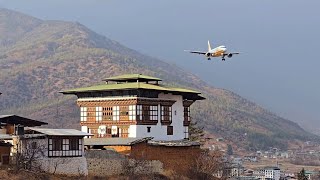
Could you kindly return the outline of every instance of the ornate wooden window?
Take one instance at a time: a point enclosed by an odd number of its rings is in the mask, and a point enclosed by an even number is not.
[[[103,115],[103,111],[102,113],[103,109],[102,107],[96,107],[96,113],[95,111],[96,115],[96,121],[102,121]]]
[[[120,121],[128,121],[129,119],[129,106],[120,106]]]
[[[113,106],[113,121],[119,121],[120,119],[120,107],[118,106]]]
[[[79,120],[83,121],[87,121],[87,107],[80,107],[80,112],[81,114],[80,115],[81,119]]]
[[[154,121],[158,121],[158,106],[150,106],[150,120]]]
[[[136,105],[129,105],[129,120],[131,121],[135,121],[136,119],[136,113],[137,115],[136,110]]]
[[[54,151],[58,151],[62,150],[62,139],[58,138],[56,139],[52,139],[52,150]]]
[[[190,107],[184,107],[184,120],[183,125],[185,126],[189,126],[190,122]]]
[[[82,156],[82,137],[57,137],[55,136],[48,139],[48,157],[77,157]]]
[[[145,121],[149,121],[150,119],[150,106],[146,105],[143,105],[142,108],[142,120]]]
[[[161,105],[161,120],[162,124],[167,123],[171,124],[172,120],[172,107],[170,106]]]
[[[141,121],[142,119],[142,105],[137,105],[137,112],[136,110],[137,115],[136,119],[137,121]]]
[[[103,120],[109,120],[109,121],[113,120],[113,112],[112,107],[103,107]]]
[[[79,138],[70,138],[70,142],[69,140],[70,144],[69,148],[70,147],[69,149],[72,150],[79,150]]]
[[[127,138],[129,134],[128,127],[121,127],[120,129],[121,135],[120,133],[120,137]]]
[[[87,107],[87,121],[94,122],[96,121],[96,107]]]
[[[173,135],[173,126],[167,126],[167,135]]]

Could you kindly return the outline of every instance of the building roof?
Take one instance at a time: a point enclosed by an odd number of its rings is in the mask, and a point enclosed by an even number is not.
[[[47,125],[48,123],[35,120],[34,120],[27,118],[15,115],[0,115],[0,123],[11,124],[15,124],[15,125],[19,124],[28,127],[32,127],[36,126]]]
[[[44,134],[51,136],[92,136],[92,134],[83,132],[78,130],[72,129],[57,129],[41,128],[29,128],[29,130]]]
[[[143,138],[85,138],[84,141],[84,145],[92,146],[96,145],[101,146],[128,146],[142,142],[144,142],[152,139],[152,137],[147,137]]]
[[[150,145],[159,146],[177,146],[181,147],[194,146],[200,146],[200,142],[186,140],[182,140],[168,141],[155,141],[152,140],[148,141],[149,146]]]
[[[111,77],[104,79],[106,81],[112,81],[123,82],[127,81],[130,82],[137,81],[141,82],[152,81],[162,81],[162,80],[158,78],[145,75],[139,74],[125,74],[123,75]]]
[[[12,140],[12,136],[8,134],[0,134],[0,140]]]
[[[175,88],[162,85],[149,84],[137,82],[135,82],[133,83],[111,84],[106,84],[98,85],[87,87],[79,88],[63,91],[61,92],[64,94],[75,94],[81,92],[95,92],[104,91],[123,90],[142,89],[157,90],[162,91],[173,92],[190,93],[199,94],[201,93],[193,90],[181,88]]]

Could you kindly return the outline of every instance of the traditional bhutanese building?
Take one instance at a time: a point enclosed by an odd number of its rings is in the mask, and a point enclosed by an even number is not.
[[[153,137],[156,140],[175,140],[188,139],[190,119],[190,106],[197,100],[201,100],[205,99],[197,91],[181,88],[171,87],[160,84],[161,79],[139,74],[128,74],[105,79],[105,84],[68,90],[61,92],[64,94],[75,94],[78,98],[77,103],[80,107],[80,123],[82,131],[93,134],[95,138],[109,138],[113,137],[124,138]]]

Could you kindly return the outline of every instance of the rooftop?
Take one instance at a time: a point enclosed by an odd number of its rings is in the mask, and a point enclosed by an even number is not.
[[[194,146],[200,146],[200,143],[195,141],[184,140],[168,141],[155,141],[152,140],[148,141],[149,146],[150,145],[159,146],[177,146],[181,147]]]
[[[147,84],[145,83],[136,82],[132,83],[112,84],[106,84],[98,85],[87,87],[79,88],[68,90],[61,92],[64,94],[73,94],[79,92],[90,92],[105,91],[120,90],[139,89],[144,89],[155,90],[173,92],[179,92],[192,93],[199,94],[201,93],[193,90],[192,90],[181,88],[175,88],[169,87],[162,85]]]
[[[0,140],[12,140],[12,135],[6,134],[0,134]]]
[[[139,82],[156,81],[163,81],[160,79],[155,77],[139,74],[126,74],[118,76],[110,77],[103,80],[108,81],[125,82],[132,82],[136,81],[135,82],[139,81]]]
[[[16,115],[0,115],[0,123],[9,124],[13,124],[17,125],[19,124],[28,127],[32,127],[36,126],[47,125],[48,123],[35,120],[34,120],[27,118]]]
[[[84,145],[92,146],[96,145],[101,146],[129,146],[138,143],[150,140],[153,139],[150,137],[147,137],[143,138],[88,138],[84,139]]]
[[[63,91],[60,93],[67,94],[74,94],[81,97],[86,96],[94,96],[98,97],[109,96],[118,96],[119,93],[121,97],[122,96],[128,96],[126,95],[135,96],[148,96],[148,93],[143,94],[143,92],[147,92],[151,91],[153,92],[160,93],[164,92],[165,93],[170,93],[175,94],[182,95],[184,99],[195,100],[202,100],[206,98],[199,96],[200,92],[184,88],[175,87],[171,87],[157,83],[162,80],[161,79],[149,76],[138,74],[126,74],[124,75],[108,78],[106,79],[107,83],[103,84],[86,87],[78,88]],[[116,81],[116,83],[108,83],[108,81]],[[152,83],[149,81],[156,81],[156,83]],[[136,90],[142,90],[142,92]]]
[[[92,136],[92,134],[86,133],[78,130],[72,129],[57,129],[41,128],[30,128],[27,130],[29,130],[44,134],[51,136]]]

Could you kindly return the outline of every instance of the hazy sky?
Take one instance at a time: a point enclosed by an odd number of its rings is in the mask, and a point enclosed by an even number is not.
[[[11,0],[6,1],[0,0],[0,7],[16,10],[43,19],[53,19],[73,21],[77,21],[87,26],[95,31],[141,52],[178,65],[194,73],[214,86],[230,90],[257,103],[278,114],[294,121],[307,120],[311,122],[309,126],[320,126],[320,55],[319,51],[320,33],[320,0],[304,0],[225,0],[221,1],[209,0],[198,1],[192,0],[161,0],[157,1],[143,0],[107,0],[103,1],[93,0],[31,0],[25,1]],[[207,50],[207,40],[211,41],[212,45],[226,45],[228,49],[242,52],[242,54],[222,62],[218,59],[207,61],[204,57],[187,53],[182,50],[186,49]]]

